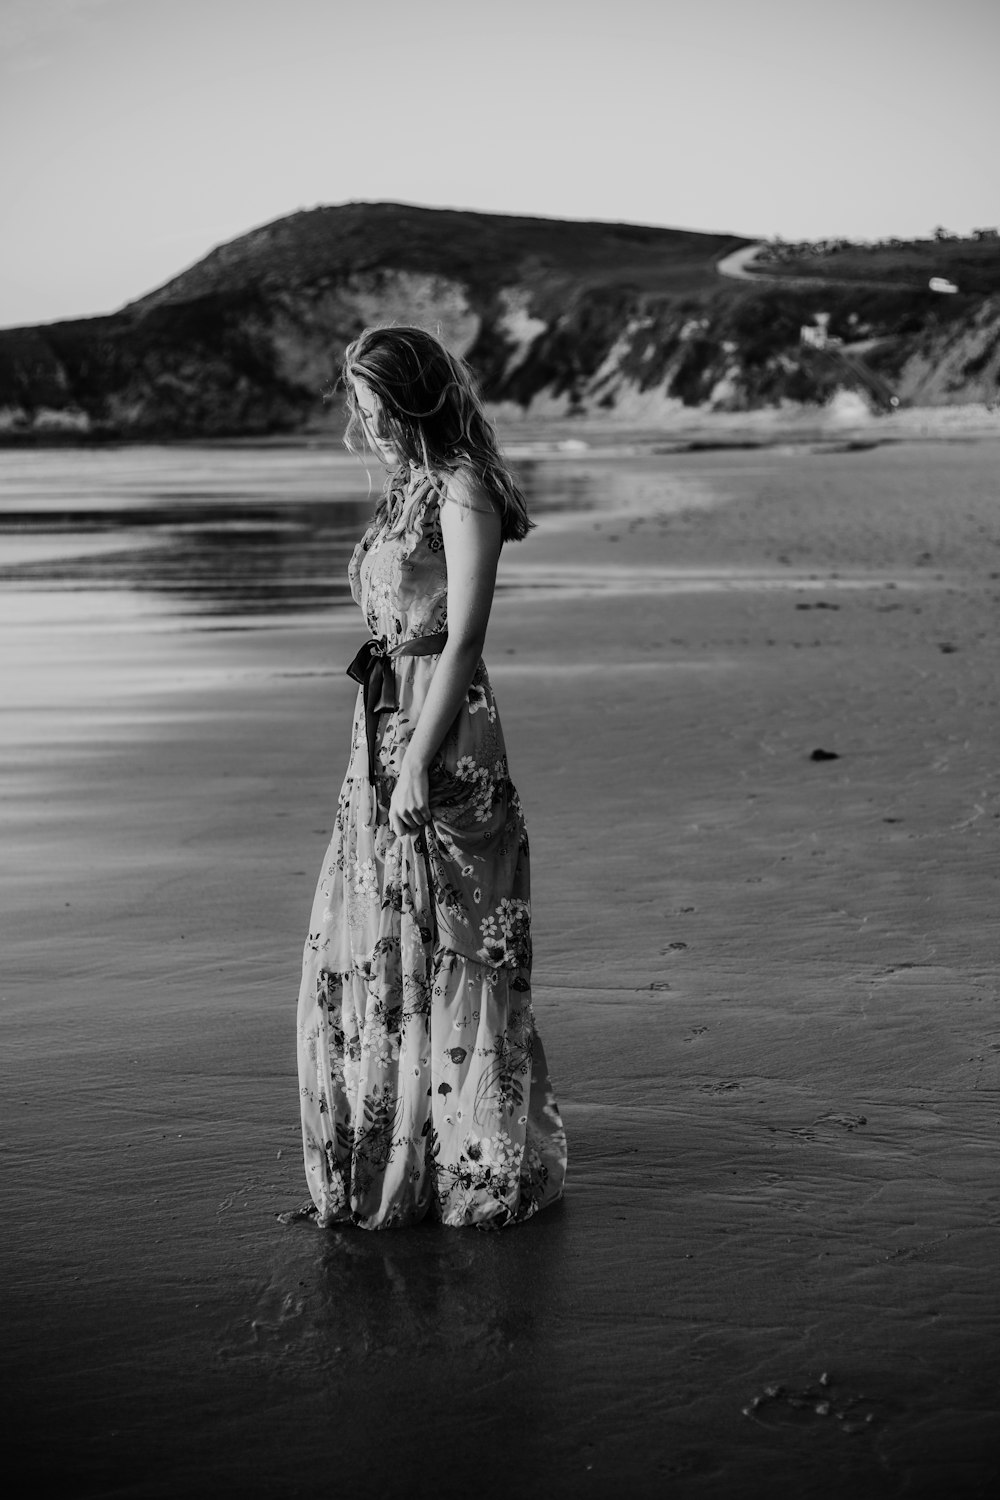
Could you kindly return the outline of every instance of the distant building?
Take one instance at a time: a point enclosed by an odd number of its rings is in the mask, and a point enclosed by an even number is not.
[[[843,342],[840,338],[830,335],[828,329],[830,314],[826,312],[815,313],[813,324],[800,326],[800,344],[817,349],[824,349],[838,346]]]

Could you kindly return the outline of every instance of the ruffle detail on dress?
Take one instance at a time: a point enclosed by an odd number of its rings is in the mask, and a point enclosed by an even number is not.
[[[442,949],[426,959],[420,977],[402,975],[394,947],[385,946],[370,968],[342,974],[319,971],[314,1004],[301,1018],[300,1049],[307,1063],[301,1083],[307,1180],[321,1225],[348,1221],[369,1229],[397,1227],[430,1216],[450,1226],[499,1227],[524,1220],[561,1195],[566,1169],[565,1136],[549,1080],[541,1041],[535,1029],[528,984],[516,971],[486,966]]]

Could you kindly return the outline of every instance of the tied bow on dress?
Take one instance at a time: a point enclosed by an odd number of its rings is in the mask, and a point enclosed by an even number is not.
[[[368,779],[373,789],[376,783],[376,739],[379,714],[398,709],[393,660],[402,656],[439,655],[447,641],[447,631],[442,631],[429,635],[416,637],[389,648],[386,636],[366,641],[346,670],[347,675],[362,686],[368,758]]]

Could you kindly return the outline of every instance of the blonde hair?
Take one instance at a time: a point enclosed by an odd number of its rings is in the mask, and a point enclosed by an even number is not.
[[[485,412],[475,377],[467,364],[450,352],[438,338],[417,327],[375,326],[366,329],[347,347],[341,371],[349,418],[343,441],[350,452],[361,455],[371,446],[356,400],[353,382],[360,379],[370,388],[377,401],[378,426],[375,435],[395,450],[401,464],[388,478],[376,511],[376,521],[399,519],[392,512],[394,498],[405,485],[411,466],[423,471],[443,498],[440,477],[467,467],[500,509],[503,540],[521,540],[534,523],[529,518],[525,498],[502,456],[495,431]]]

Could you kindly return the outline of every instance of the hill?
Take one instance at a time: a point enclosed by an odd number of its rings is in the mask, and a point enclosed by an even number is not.
[[[924,274],[901,277],[899,286],[826,284],[824,267],[808,267],[815,290],[792,261],[771,269],[795,275],[789,285],[725,281],[715,269],[721,258],[753,243],[745,238],[630,225],[575,222],[428,209],[396,204],[349,204],[293,214],[222,245],[165,285],[110,316],[0,331],[0,431],[8,440],[244,436],[336,428],[340,409],[327,398],[345,342],[374,320],[414,321],[436,329],[476,368],[488,398],[503,409],[534,414],[606,414],[657,424],[685,407],[736,412],[785,403],[821,403],[845,385],[859,385],[876,404],[889,398],[935,403],[994,399],[1000,362],[1000,299],[993,284],[943,298],[928,290]],[[819,317],[830,339],[822,350],[802,342],[801,331]],[[975,251],[984,277],[1000,271],[1000,246]]]

